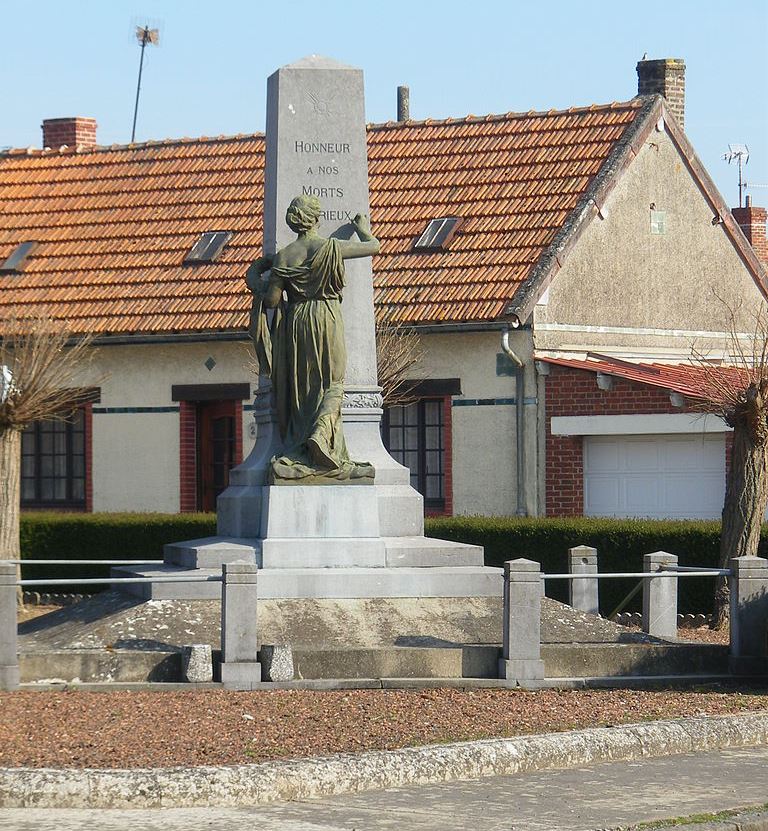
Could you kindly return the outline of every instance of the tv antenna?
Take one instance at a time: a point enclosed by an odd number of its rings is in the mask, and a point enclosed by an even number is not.
[[[728,144],[728,152],[721,157],[729,163],[736,161],[738,165],[739,179],[739,207],[743,207],[743,192],[747,185],[743,178],[743,169],[749,160],[749,150],[746,144]]]
[[[151,28],[148,23],[143,26],[136,26],[135,33],[137,39],[140,45],[141,51],[137,86],[131,138],[131,143],[134,143],[140,94],[143,65],[145,48],[148,44],[159,45],[159,28]]]

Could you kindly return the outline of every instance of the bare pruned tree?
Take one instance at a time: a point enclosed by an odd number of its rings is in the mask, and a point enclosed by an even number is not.
[[[29,424],[42,419],[67,419],[82,401],[83,393],[77,382],[85,366],[92,359],[91,336],[74,339],[68,328],[47,318],[3,320],[0,344],[0,559],[18,559],[20,555],[19,527],[21,456],[21,434]]]
[[[385,406],[406,406],[417,400],[414,394],[411,373],[413,369],[423,358],[423,351],[419,335],[401,324],[388,325],[384,323],[377,326],[376,335],[377,368],[378,382],[382,389]]]
[[[751,333],[739,332],[739,322],[745,318],[740,306],[733,307],[718,297],[726,310],[727,327],[725,365],[718,365],[694,347],[691,358],[701,373],[699,400],[692,405],[695,409],[717,415],[733,428],[731,462],[727,472],[719,555],[719,567],[726,568],[731,557],[757,556],[761,528],[768,498],[768,311],[764,304],[755,312]],[[716,590],[714,629],[727,626],[729,613],[727,581],[719,580]]]

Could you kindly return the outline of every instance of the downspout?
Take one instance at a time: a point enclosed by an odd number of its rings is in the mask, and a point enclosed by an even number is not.
[[[516,392],[516,481],[517,503],[516,516],[527,516],[524,494],[525,486],[524,477],[525,473],[524,456],[524,384],[525,368],[523,362],[510,346],[510,338],[511,330],[509,324],[505,324],[502,334],[501,345],[503,351],[515,366]]]

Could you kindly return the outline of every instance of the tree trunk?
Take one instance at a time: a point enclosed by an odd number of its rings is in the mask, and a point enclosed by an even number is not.
[[[728,472],[720,541],[720,568],[727,568],[732,557],[757,556],[761,528],[768,495],[767,456],[768,445],[756,438],[747,419],[738,419],[734,426],[731,464]],[[729,600],[728,585],[726,579],[718,579],[715,594],[715,612],[713,628],[722,628],[727,625],[729,614]]]
[[[19,530],[20,494],[21,432],[13,427],[0,428],[0,559],[20,559],[20,535]],[[22,592],[20,587],[16,593],[20,606],[22,601]],[[20,567],[17,567],[17,575],[20,579]]]

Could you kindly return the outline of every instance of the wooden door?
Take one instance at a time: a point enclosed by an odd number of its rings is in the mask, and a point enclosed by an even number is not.
[[[215,511],[217,497],[228,485],[229,471],[236,463],[236,403],[233,399],[224,401],[199,402],[198,409],[198,489],[200,509],[204,511]]]

